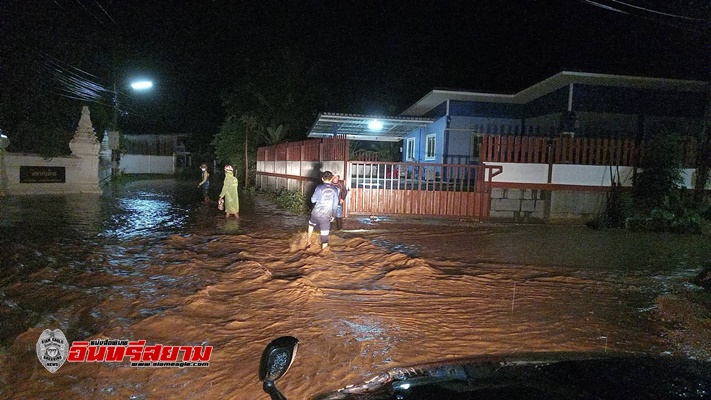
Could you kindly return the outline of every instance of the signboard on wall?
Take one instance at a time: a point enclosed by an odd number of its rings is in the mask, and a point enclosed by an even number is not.
[[[20,183],[66,183],[66,174],[65,167],[30,166],[20,166]]]

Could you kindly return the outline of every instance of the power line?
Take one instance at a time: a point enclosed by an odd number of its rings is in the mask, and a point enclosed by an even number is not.
[[[631,4],[617,0],[609,0],[615,3],[621,4],[628,7],[640,10],[669,17],[684,19],[692,21],[703,22],[711,22],[711,20],[709,20],[698,18],[689,17],[681,15],[668,13],[660,11]]]
[[[116,25],[117,25],[116,21],[114,19],[101,5],[98,1],[99,0],[94,0],[94,1],[97,5],[112,22]]]
[[[615,8],[599,3],[589,0],[583,0],[584,2],[592,5],[598,7],[611,11],[629,15],[630,13],[623,11],[619,9]]]
[[[697,34],[704,34],[707,30],[711,29],[711,20],[697,19],[689,17],[685,17],[680,15],[657,12],[654,10],[636,6],[616,0],[609,0],[616,3],[617,3],[636,9],[644,10],[647,12],[655,12],[655,14],[668,14],[668,16],[675,16],[679,18],[684,18],[687,23],[700,23],[700,26],[696,26],[682,25],[678,23],[673,23],[668,21],[664,21],[658,18],[654,18],[650,16],[633,13],[601,3],[590,0],[580,0],[584,3],[610,11],[620,13],[634,17],[652,21],[658,24],[667,26]]]
[[[75,0],[81,7],[95,19],[100,23],[103,23],[100,18],[99,18],[86,7],[81,1],[82,0]]]

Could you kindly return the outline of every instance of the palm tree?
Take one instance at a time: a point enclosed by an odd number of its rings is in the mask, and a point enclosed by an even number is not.
[[[262,137],[266,143],[266,144],[270,145],[274,145],[282,142],[285,140],[287,132],[283,124],[274,128],[270,126],[266,128],[266,132],[262,132]]]

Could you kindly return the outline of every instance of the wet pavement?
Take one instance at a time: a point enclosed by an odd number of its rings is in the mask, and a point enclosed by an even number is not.
[[[267,398],[255,376],[262,347],[272,338],[287,334],[296,335],[303,341],[298,359],[280,387],[293,398],[304,398],[370,377],[383,368],[444,358],[529,351],[619,351],[655,354],[670,353],[684,356],[703,354],[673,346],[658,327],[657,296],[688,290],[688,280],[711,255],[709,240],[699,236],[641,234],[613,231],[592,231],[583,227],[457,223],[453,225],[421,219],[349,218],[343,230],[332,235],[332,251],[304,250],[305,217],[282,211],[260,198],[255,204],[244,202],[240,220],[225,220],[214,204],[203,204],[193,182],[157,180],[133,182],[96,196],[75,195],[2,198],[0,204],[0,398]],[[192,345],[209,344],[215,347],[209,368],[138,368],[100,363],[66,364],[53,375],[43,368],[33,351],[42,329],[62,329],[69,341],[105,338]]]

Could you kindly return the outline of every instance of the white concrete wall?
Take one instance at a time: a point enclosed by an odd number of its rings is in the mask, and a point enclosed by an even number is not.
[[[496,183],[501,183],[530,184],[540,184],[563,185],[559,190],[553,189],[545,190],[527,189],[493,188],[490,212],[491,219],[521,222],[547,221],[551,222],[574,221],[588,221],[604,210],[607,195],[605,191],[585,190],[571,190],[570,186],[610,187],[612,177],[625,187],[632,187],[633,167],[620,167],[556,164],[552,166],[551,182],[548,182],[548,164],[500,163],[490,163],[490,165],[501,165],[504,171],[491,180]],[[683,174],[683,185],[687,188],[693,188],[695,169],[684,169]]]
[[[125,174],[175,174],[175,156],[161,156],[145,155],[121,154],[119,170]]]
[[[519,163],[487,163],[487,165],[503,166],[503,172],[492,179],[493,182],[526,183],[544,184],[547,183],[548,177],[548,164]]]
[[[95,188],[89,189],[80,185],[75,185],[81,176],[80,171],[82,166],[82,162],[81,158],[73,156],[61,157],[46,159],[39,155],[29,154],[24,154],[6,153],[4,159],[6,174],[8,180],[7,185],[7,193],[13,195],[38,194],[54,194],[83,192],[87,191],[92,192],[96,192]],[[20,166],[39,167],[60,167],[65,168],[65,183],[20,183]],[[97,171],[97,182],[98,180],[98,169]]]
[[[18,195],[41,194],[90,193],[101,193],[99,186],[99,144],[92,126],[88,107],[84,106],[76,132],[69,144],[72,154],[68,156],[48,158],[34,154],[4,153],[0,160],[0,175],[3,179],[0,189],[0,194]],[[20,182],[21,167],[64,168],[64,182]]]
[[[633,168],[624,166],[617,167],[586,165],[565,165],[555,164],[553,167],[551,183],[565,185],[599,186],[610,187],[613,179],[624,186],[632,187]]]
[[[508,221],[525,222],[544,221],[546,201],[541,190],[521,189],[511,189],[493,188],[491,191],[491,197],[490,218]]]
[[[488,165],[503,166],[503,172],[492,179],[493,182],[504,183],[518,183],[572,185],[610,187],[612,177],[625,187],[632,187],[633,167],[627,166],[616,167],[587,165],[555,164],[552,167],[551,182],[548,182],[548,165],[531,163],[488,163]],[[683,186],[690,189],[694,187],[695,169],[684,169],[682,172]],[[638,168],[638,172],[643,171]]]
[[[548,191],[532,189],[515,189],[493,188],[491,192],[491,200],[490,217],[494,220],[513,222],[587,222],[604,210],[607,193],[596,191],[554,190]]]

